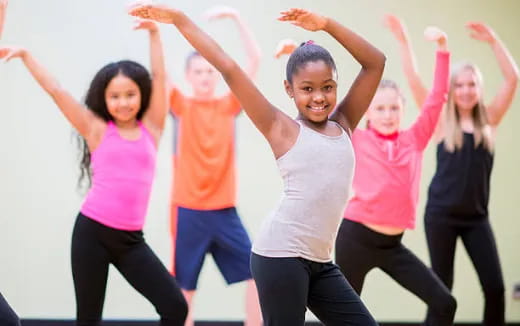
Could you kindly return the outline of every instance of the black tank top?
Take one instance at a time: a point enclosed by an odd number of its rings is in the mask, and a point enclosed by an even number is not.
[[[462,148],[451,153],[446,151],[443,141],[437,147],[437,168],[429,188],[428,198],[426,208],[426,220],[437,219],[446,219],[455,222],[474,222],[488,217],[488,208],[490,181],[490,177],[493,165],[493,155],[481,143],[475,149],[473,133],[464,133]]]

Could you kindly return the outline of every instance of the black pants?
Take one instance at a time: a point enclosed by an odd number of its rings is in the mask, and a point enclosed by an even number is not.
[[[373,268],[379,268],[395,280],[402,286],[417,296],[428,305],[430,313],[425,321],[425,325],[440,326],[452,326],[456,308],[456,302],[447,288],[432,271],[417,258],[412,252],[402,245],[401,241],[402,235],[390,236],[376,232],[359,223],[344,219],[340,227],[336,243],[336,261],[347,279],[357,293],[361,293],[366,274]]]
[[[0,325],[5,326],[19,326],[21,325],[18,317],[11,307],[9,305],[0,292]]]
[[[433,269],[448,288],[451,289],[453,284],[454,264],[454,258],[457,238],[460,237],[477,272],[484,295],[485,300],[483,325],[490,326],[500,326],[505,325],[505,288],[497,249],[493,233],[488,218],[468,226],[459,226],[440,221],[432,216],[426,218],[425,227],[429,250]]]
[[[265,326],[302,326],[305,322],[306,306],[326,325],[338,325],[375,326],[377,324],[359,298],[334,263],[317,263],[301,258],[272,258],[251,254],[251,266],[252,274],[257,286],[262,313]]]
[[[183,326],[187,313],[187,304],[175,280],[145,242],[141,231],[122,231],[105,226],[79,213],[73,232],[71,257],[73,277],[76,296],[77,314],[77,326],[100,325],[105,295],[109,264],[113,264],[130,284],[153,304],[161,319],[160,326]]]

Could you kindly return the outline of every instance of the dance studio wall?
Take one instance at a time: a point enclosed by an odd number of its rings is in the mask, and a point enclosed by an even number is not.
[[[2,115],[0,133],[0,290],[23,318],[74,318],[75,304],[69,259],[71,231],[83,195],[75,189],[78,173],[77,152],[70,126],[50,99],[39,87],[18,60],[0,66],[0,111]],[[490,24],[506,43],[516,60],[520,62],[520,45],[518,41],[520,2],[513,0],[490,1],[478,0],[398,0],[344,0],[318,1],[304,0],[260,1],[226,0],[224,4],[236,7],[250,25],[264,53],[256,84],[274,104],[291,114],[295,114],[294,106],[284,93],[282,85],[286,58],[276,61],[272,54],[279,39],[289,37],[299,41],[312,39],[332,50],[339,69],[340,89],[345,91],[360,67],[327,34],[306,32],[276,21],[277,13],[286,8],[300,6],[334,17],[375,43],[388,57],[385,76],[399,81],[407,98],[405,125],[409,125],[418,114],[403,76],[396,41],[382,25],[383,13],[395,13],[405,21],[416,52],[421,75],[431,85],[434,46],[422,39],[422,29],[434,23],[447,31],[454,61],[470,59],[480,66],[485,77],[486,100],[491,98],[501,81],[501,75],[490,47],[469,38],[463,25],[468,20],[481,20]],[[131,31],[132,19],[125,14],[126,0],[10,0],[2,44],[18,44],[29,48],[75,97],[82,98],[93,75],[103,65],[115,59],[130,58],[148,65],[148,39],[145,31]],[[508,322],[520,322],[520,302],[512,300],[512,285],[520,280],[520,215],[517,208],[520,158],[517,141],[520,137],[520,96],[518,95],[499,129],[495,164],[492,182],[491,217],[501,256],[506,285]],[[273,157],[266,142],[243,114],[237,120],[238,209],[253,238],[262,220],[276,204],[281,191],[281,183]],[[168,218],[171,174],[172,123],[169,119],[159,150],[157,173],[145,229],[146,239],[166,265],[170,266],[171,244]],[[368,275],[362,297],[377,319],[383,321],[419,321],[425,314],[425,305],[378,270]],[[200,289],[196,297],[195,318],[209,320],[235,320],[244,318],[244,285],[226,287],[212,260],[208,258],[199,283]],[[111,268],[104,314],[106,318],[153,319],[156,315],[151,305],[132,289],[115,270]],[[478,280],[463,247],[459,245],[456,260],[455,294],[459,303],[457,321],[479,321],[483,306]],[[221,2],[207,0],[189,1],[166,0],[189,14],[241,63],[246,61],[237,30],[231,21],[205,22],[201,15],[204,10]],[[424,160],[417,229],[406,234],[404,242],[424,260],[428,261],[422,218],[426,189],[435,167],[434,146],[430,145]],[[188,93],[183,77],[184,58],[191,49],[171,26],[161,27],[169,74]]]

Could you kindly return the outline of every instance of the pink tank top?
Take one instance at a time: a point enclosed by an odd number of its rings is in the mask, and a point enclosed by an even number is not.
[[[138,122],[141,132],[139,139],[135,140],[128,140],[121,137],[115,124],[110,120],[100,145],[91,154],[92,185],[81,208],[82,214],[100,223],[112,228],[131,231],[141,230],[143,226],[155,172],[155,167],[157,150],[152,136],[140,122]]]

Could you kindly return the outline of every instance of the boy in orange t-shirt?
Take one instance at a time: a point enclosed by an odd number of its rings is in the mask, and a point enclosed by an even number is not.
[[[250,271],[249,264],[251,249],[251,241],[236,211],[235,140],[235,119],[242,109],[232,92],[220,97],[215,96],[215,89],[220,76],[215,68],[196,52],[188,55],[185,71],[187,80],[193,88],[193,97],[183,95],[175,85],[170,93],[170,104],[175,123],[174,152],[174,176],[171,209],[172,231],[175,249],[174,262],[174,273],[189,305],[189,313],[185,326],[193,326],[192,307],[192,300],[195,293],[197,282],[206,254],[211,253],[227,284],[248,281],[246,300],[246,326],[261,326],[261,317],[256,290]],[[247,72],[252,78],[257,73],[260,57],[260,51],[251,34],[236,10],[230,8],[222,7],[210,11],[209,18],[232,18],[238,25],[249,59]]]

